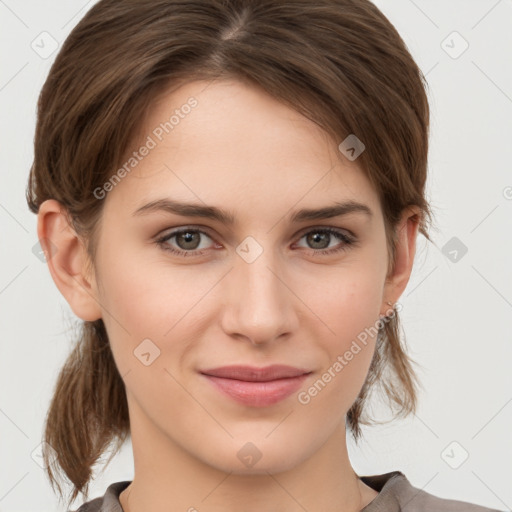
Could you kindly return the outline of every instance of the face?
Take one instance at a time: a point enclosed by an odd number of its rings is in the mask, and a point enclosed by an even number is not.
[[[115,359],[126,386],[132,425],[151,433],[150,440],[176,449],[223,471],[246,472],[283,471],[304,461],[335,435],[345,431],[345,416],[364,383],[375,346],[375,337],[360,335],[376,324],[385,308],[385,281],[388,262],[383,218],[376,193],[357,165],[345,158],[317,125],[253,87],[234,81],[202,82],[196,80],[162,97],[148,114],[134,156],[106,194],[99,235],[95,277],[97,295]],[[203,375],[205,371],[229,365],[263,367],[280,364],[302,369],[303,377],[265,384],[245,383]],[[309,217],[298,212],[330,208],[350,201],[366,206],[341,215]],[[177,202],[223,212],[226,218],[195,214],[192,208],[176,210]],[[244,453],[262,458],[252,469],[244,460]],[[174,202],[163,209],[144,207],[160,200]]]

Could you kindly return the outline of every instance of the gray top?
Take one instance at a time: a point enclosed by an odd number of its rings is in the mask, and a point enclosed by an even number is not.
[[[364,483],[379,493],[361,512],[484,512],[505,512],[496,509],[492,509],[462,501],[440,498],[415,487],[411,484],[403,473],[398,470],[384,474],[359,477]],[[119,499],[120,494],[132,481],[122,481],[110,484],[103,497],[98,497],[85,503],[73,512],[123,512]]]

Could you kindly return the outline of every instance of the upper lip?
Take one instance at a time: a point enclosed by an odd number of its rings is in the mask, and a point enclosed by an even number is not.
[[[246,381],[261,382],[270,381],[278,379],[289,378],[298,376],[311,372],[304,369],[283,365],[273,365],[261,368],[243,365],[233,365],[209,369],[200,371],[203,374],[218,377],[240,380]]]

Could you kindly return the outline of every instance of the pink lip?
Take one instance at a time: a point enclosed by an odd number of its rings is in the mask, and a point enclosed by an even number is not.
[[[307,370],[281,365],[273,365],[265,368],[258,368],[247,366],[231,366],[201,371],[206,378],[222,392],[239,402],[249,406],[260,407],[271,405],[284,399],[299,389],[303,382],[311,372]]]

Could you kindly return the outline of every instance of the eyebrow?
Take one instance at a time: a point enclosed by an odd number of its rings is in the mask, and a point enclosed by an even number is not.
[[[235,224],[235,217],[232,213],[216,207],[190,203],[185,203],[167,198],[152,201],[142,206],[133,212],[133,216],[140,216],[155,212],[165,212],[183,216],[207,218],[230,226]],[[300,209],[291,216],[290,221],[294,223],[332,218],[354,213],[362,213],[371,218],[374,212],[365,204],[351,200],[344,202],[337,202],[332,205],[315,209]]]

